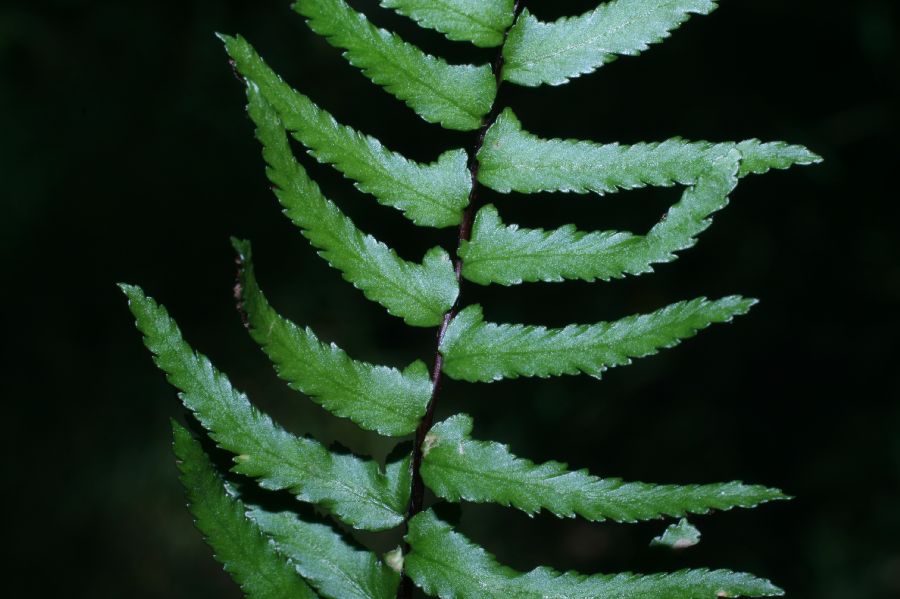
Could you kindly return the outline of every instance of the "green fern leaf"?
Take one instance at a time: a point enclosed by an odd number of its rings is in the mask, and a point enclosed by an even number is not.
[[[342,0],[298,0],[293,8],[307,18],[311,30],[326,37],[332,45],[346,50],[344,55],[350,63],[361,69],[366,76],[405,103],[426,121],[439,124],[448,129],[465,130],[477,129],[493,104],[497,88],[494,76],[488,65],[449,65],[442,59],[426,54],[420,49],[400,39],[397,35],[375,27],[361,14],[355,11]]]
[[[400,577],[399,573],[388,567],[372,552],[356,549],[347,542],[331,526],[306,522],[289,512],[270,512],[253,505],[247,515],[274,541],[276,548],[294,563],[297,571],[324,597],[332,599],[395,599]]]
[[[659,143],[644,143],[632,145],[602,144],[587,141],[544,139],[522,129],[521,123],[511,109],[505,109],[487,132],[484,145],[478,154],[479,166],[478,181],[500,193],[518,192],[523,193],[554,192],[597,193],[602,194],[648,186],[693,185],[705,173],[736,150],[741,161],[740,176],[765,172],[771,168],[787,168],[795,164],[806,165],[820,162],[821,158],[800,146],[749,140],[739,144],[729,143],[690,142],[674,139]]]
[[[308,148],[311,155],[323,164],[330,164],[356,183],[357,188],[374,196],[379,203],[401,210],[405,216],[420,226],[447,227],[459,224],[462,212],[468,203],[472,182],[466,153],[460,149],[444,152],[434,164],[420,164],[384,147],[378,140],[337,122],[334,117],[314,104],[309,98],[292,89],[263,61],[250,44],[240,37],[220,36],[238,71],[259,88],[261,94],[275,110],[284,125],[298,141]]]
[[[572,224],[550,231],[504,226],[496,209],[491,204],[482,208],[476,216],[470,241],[461,243],[459,254],[463,259],[462,275],[467,279],[483,285],[494,283],[509,285],[535,281],[556,282],[566,279],[606,280],[651,272],[654,264],[675,260],[675,253],[693,246],[697,236],[711,225],[710,215],[727,206],[729,193],[737,186],[736,172],[738,168],[737,151],[733,150],[716,163],[716,167],[699,177],[695,185],[686,189],[681,198],[645,236],[616,231],[581,232]]]
[[[453,378],[474,382],[486,382],[522,376],[548,377],[582,372],[599,378],[607,368],[631,363],[631,359],[655,354],[662,348],[672,347],[713,323],[729,322],[734,316],[745,314],[757,301],[733,295],[713,302],[703,298],[675,303],[652,313],[632,316],[612,322],[603,322],[592,325],[570,325],[560,329],[549,329],[539,326],[484,323],[481,306],[473,305],[462,310],[451,322],[439,347],[444,358],[443,371]]]
[[[413,326],[437,326],[454,303],[458,293],[458,284],[448,253],[437,246],[425,255],[423,264],[410,263],[400,258],[394,251],[372,237],[364,234],[330,201],[326,199],[293,155],[283,126],[274,110],[254,84],[248,86],[248,112],[257,127],[257,137],[262,144],[264,157],[269,166],[266,173],[276,188],[275,192],[286,213],[328,262],[343,273],[344,278],[363,291],[367,298],[384,306],[390,314],[400,317]]]
[[[506,109],[488,132],[480,156],[479,181],[500,192],[574,191],[604,193],[650,185],[667,186],[678,183],[690,186],[665,216],[645,237],[617,231],[583,232],[570,225],[550,231],[504,226],[494,206],[486,206],[477,213],[470,240],[462,242],[459,253],[463,260],[462,276],[476,283],[512,285],[526,281],[605,280],[650,272],[653,264],[673,261],[675,253],[693,246],[698,235],[711,225],[710,216],[727,205],[728,195],[736,186],[738,177],[822,160],[801,146],[747,140],[739,144],[729,143],[688,142],[676,139],[657,144],[626,146],[567,140],[545,140],[524,131],[514,114]]]
[[[449,39],[457,41],[469,41],[480,47],[495,47],[501,45],[506,31],[512,25],[514,0],[381,0],[381,5],[413,19],[421,26],[433,29],[445,34]]]
[[[335,415],[348,418],[363,428],[386,435],[401,436],[413,432],[424,414],[433,387],[427,367],[422,361],[416,361],[403,371],[353,360],[337,346],[323,344],[309,328],[302,329],[276,313],[258,286],[254,273],[250,245],[247,241],[232,240],[239,257],[239,299],[248,321],[252,335],[276,365],[279,376],[290,383],[291,387],[306,394]]]
[[[186,407],[192,411],[220,447],[236,454],[233,471],[256,479],[263,488],[274,490],[288,489],[301,500],[322,505],[351,526],[371,530],[388,529],[402,522],[409,492],[408,458],[388,466],[384,474],[374,461],[365,461],[353,455],[336,455],[314,440],[294,436],[273,423],[271,419],[253,406],[245,395],[234,389],[226,377],[212,366],[207,358],[194,352],[183,339],[180,331],[165,309],[134,286],[122,285],[132,312],[158,367],[166,373],[170,383],[180,390],[179,396]]]
[[[507,446],[492,442],[475,441],[471,437],[472,417],[460,413],[433,427],[426,438],[421,472],[426,485],[439,497],[452,501],[490,502],[517,508],[529,514],[545,509],[560,517],[580,516],[591,521],[613,520],[619,522],[632,522],[668,516],[677,517],[690,513],[703,514],[713,510],[728,510],[736,507],[751,508],[768,501],[788,498],[780,490],[742,484],[738,482],[682,486],[624,482],[619,479],[602,479],[588,474],[585,470],[568,471],[565,464],[552,461],[537,465],[510,453]]]
[[[498,563],[494,557],[440,520],[429,510],[412,518],[406,539],[412,550],[404,559],[404,570],[425,593],[447,599],[509,599],[593,599],[597,598],[636,599],[658,598],[673,599],[715,599],[723,597],[766,597],[784,594],[768,581],[748,574],[719,570],[684,570],[672,573],[646,575],[624,574],[584,576],[573,572],[561,573],[546,567],[539,567],[527,573],[521,573]]]
[[[254,523],[245,516],[243,503],[226,495],[223,482],[200,445],[186,429],[173,421],[174,450],[181,473],[181,481],[189,498],[189,509],[196,519],[196,525],[215,552],[215,557],[240,586],[249,599],[314,599],[318,596],[296,572],[290,562],[277,551]]]
[[[565,17],[551,23],[541,22],[525,10],[511,30],[503,50],[504,60],[503,79],[520,85],[535,86],[544,84],[557,85],[566,83],[571,79],[591,72],[621,55],[637,55],[648,48],[650,44],[662,41],[693,14],[707,14],[716,8],[714,0],[613,0],[577,17]]]

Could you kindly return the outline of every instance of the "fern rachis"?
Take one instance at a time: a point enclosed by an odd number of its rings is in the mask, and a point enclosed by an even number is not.
[[[778,595],[781,589],[749,574],[701,569],[659,574],[579,574],[540,567],[524,574],[506,567],[424,506],[426,486],[443,502],[491,502],[533,514],[543,509],[557,516],[625,522],[703,514],[787,498],[780,490],[736,482],[701,485],[659,485],[602,477],[555,462],[533,463],[498,443],[472,438],[473,418],[464,414],[433,422],[443,376],[479,384],[510,378],[587,374],[599,378],[605,370],[676,345],[707,327],[747,313],[756,301],[735,296],[712,300],[698,298],[610,321],[559,327],[485,322],[482,307],[459,302],[463,285],[608,280],[645,274],[694,245],[743,177],[820,160],[803,147],[752,140],[736,143],[691,142],[679,139],[630,146],[535,137],[496,97],[503,85],[558,85],[596,70],[617,56],[637,54],[662,40],[692,15],[708,14],[717,6],[710,0],[614,0],[582,15],[544,23],[514,0],[382,0],[382,5],[457,40],[496,50],[492,65],[452,65],[375,26],[342,0],[298,0],[293,8],[363,73],[430,123],[473,133],[471,150],[451,149],[429,164],[412,161],[331,116],[279,78],[244,38],[220,36],[246,86],[248,108],[278,202],[321,256],[367,297],[410,326],[438,328],[432,372],[420,359],[402,370],[363,362],[278,314],[256,282],[249,242],[233,241],[240,260],[239,299],[251,335],[274,363],[279,377],[332,413],[388,438],[413,435],[413,449],[384,466],[364,457],[331,452],[315,440],[290,434],[259,410],[206,359],[188,345],[166,310],[136,287],[122,285],[147,346],[211,441],[232,457],[239,486],[222,477],[200,443],[184,428],[174,425],[175,449],[196,522],[224,566],[250,597],[390,598],[411,596],[413,585],[438,597],[659,597],[676,599]],[[481,202],[481,187],[504,194],[550,192],[609,194],[643,186],[684,186],[682,197],[649,232],[526,229],[503,221],[501,208]],[[334,167],[382,204],[401,211],[416,227],[459,227],[456,254],[435,246],[418,262],[405,260],[385,244],[360,230],[317,186],[293,154],[287,138],[294,137],[316,160]],[[350,545],[333,526],[255,504],[240,488],[254,484],[267,491],[284,490],[353,529],[375,531],[403,527],[405,544],[384,557]],[[684,547],[698,542],[700,533],[684,519],[653,542]]]

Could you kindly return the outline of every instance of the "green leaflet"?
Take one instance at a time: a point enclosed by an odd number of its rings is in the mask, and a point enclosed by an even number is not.
[[[273,423],[271,419],[252,405],[246,396],[233,388],[227,378],[212,366],[207,358],[197,353],[184,341],[178,328],[165,309],[134,286],[122,285],[147,347],[154,354],[157,366],[166,373],[170,383],[180,390],[179,396],[186,407],[192,411],[220,447],[236,454],[233,471],[256,479],[263,488],[274,490],[288,489],[301,500],[322,505],[351,526],[369,530],[382,530],[398,525],[402,520],[409,493],[409,477],[408,458],[389,465],[384,474],[373,460],[365,461],[355,456],[334,454],[314,440],[294,436]]]
[[[651,313],[631,316],[612,322],[603,322],[591,325],[570,325],[560,329],[550,329],[540,326],[484,323],[481,306],[473,305],[462,310],[450,324],[439,347],[444,357],[443,371],[452,378],[475,382],[487,382],[522,376],[548,377],[582,372],[599,378],[607,368],[631,363],[631,359],[656,354],[660,349],[671,347],[714,323],[728,322],[736,315],[745,314],[757,301],[736,296],[731,296],[715,301],[700,298],[676,303]]]
[[[669,186],[678,183],[688,186],[681,198],[645,237],[617,231],[581,232],[571,225],[548,231],[503,225],[494,206],[484,206],[476,216],[470,240],[460,244],[464,278],[477,283],[511,285],[523,282],[608,279],[651,272],[653,264],[673,261],[677,252],[695,245],[696,237],[712,223],[708,217],[728,204],[728,195],[737,184],[737,177],[792,165],[816,163],[821,159],[802,147],[751,140],[739,143],[687,142],[676,138],[662,143],[627,146],[557,139],[544,140],[524,131],[512,111],[506,109],[487,133],[486,142],[480,153],[479,181],[500,192],[572,191],[606,193],[648,185]]]
[[[669,525],[661,535],[651,540],[650,547],[667,547],[671,549],[679,550],[694,546],[700,543],[701,532],[685,518],[681,518],[678,522]]]
[[[425,483],[439,497],[452,501],[490,502],[517,508],[529,514],[545,509],[560,517],[580,516],[591,521],[613,520],[619,522],[632,522],[668,516],[678,517],[689,513],[703,514],[713,510],[728,510],[736,507],[751,508],[768,501],[788,498],[780,490],[742,484],[738,482],[697,485],[655,485],[637,482],[626,483],[619,479],[603,479],[590,475],[584,470],[568,471],[565,464],[553,461],[537,464],[513,455],[506,446],[495,442],[476,441],[471,438],[472,417],[460,413],[433,427],[426,438],[424,459],[421,472]]]
[[[377,28],[342,0],[299,0],[293,5],[296,11],[306,17],[312,30],[326,37],[332,45],[346,50],[344,55],[350,63],[361,69],[366,76],[402,101],[428,122],[437,123],[448,129],[473,130],[480,127],[483,117],[489,112],[496,95],[496,82],[489,65],[449,65],[444,60],[427,54],[392,33]]]
[[[546,567],[539,567],[527,573],[518,572],[498,563],[494,557],[440,520],[429,510],[416,516],[411,520],[406,538],[412,550],[405,558],[405,571],[426,593],[446,599],[509,599],[593,599],[602,598],[629,599],[715,599],[723,597],[761,597],[781,595],[782,591],[767,581],[748,574],[719,570],[684,570],[672,573],[643,575],[625,574],[584,576],[573,572],[561,573]]]
[[[692,247],[696,241],[695,237],[711,225],[708,216],[728,205],[728,194],[737,186],[738,151],[731,150],[712,163],[708,172],[700,175],[694,185],[686,189],[681,198],[645,236],[616,231],[581,232],[570,224],[554,230],[520,228],[516,225],[504,226],[495,207],[491,205],[483,207],[476,216],[470,241],[461,243],[460,255],[463,259],[463,277],[483,285],[494,283],[509,285],[536,281],[557,282],[565,279],[602,280],[651,272],[653,264],[668,262],[675,259],[675,252]]]
[[[660,143],[642,143],[633,145],[603,144],[587,141],[543,139],[522,129],[521,123],[511,109],[505,109],[486,134],[485,142],[479,153],[479,182],[501,193],[517,192],[530,193],[557,191],[602,194],[648,186],[692,185],[736,148],[741,164],[739,176],[765,172],[771,168],[787,168],[795,164],[806,165],[821,162],[820,157],[800,146],[749,140],[738,144],[730,143],[688,142],[677,138]]]
[[[248,112],[257,127],[257,136],[263,147],[263,155],[268,165],[267,174],[286,213],[328,262],[343,273],[344,278],[362,291],[367,298],[384,306],[390,314],[400,317],[413,326],[437,326],[453,304],[458,294],[458,285],[449,256],[442,248],[435,247],[426,254],[422,265],[404,261],[393,250],[370,236],[363,234],[331,201],[327,200],[293,155],[283,126],[274,110],[262,96],[258,87],[251,83],[248,87]]]
[[[565,17],[551,23],[541,22],[530,14],[526,9],[510,31],[503,52],[505,61],[503,79],[520,85],[535,86],[544,84],[559,85],[581,75],[590,73],[621,55],[636,55],[648,48],[649,44],[660,42],[693,14],[707,14],[716,8],[714,0],[612,0],[578,17]]]
[[[381,0],[381,5],[395,10],[399,13],[416,21],[419,25],[439,31],[452,40],[461,41],[469,41],[480,47],[495,47],[502,44],[505,31],[512,25],[514,0]]]
[[[324,597],[332,599],[395,599],[400,574],[388,567],[372,552],[355,549],[337,533],[331,526],[306,522],[289,512],[270,512],[253,505],[248,515],[274,543],[279,552],[287,556],[296,566],[296,570]]]
[[[432,392],[432,384],[427,367],[422,361],[416,361],[403,371],[353,360],[337,346],[323,344],[309,328],[302,329],[280,315],[270,306],[255,279],[250,245],[247,241],[232,240],[240,261],[239,280],[240,300],[254,338],[274,363],[279,376],[290,383],[291,387],[306,394],[335,415],[348,418],[363,428],[376,431],[384,435],[401,436],[413,432],[424,414]]]
[[[189,500],[189,509],[194,516],[196,525],[215,552],[215,556],[250,599],[313,599],[317,596],[294,570],[290,562],[277,551],[254,523],[246,518],[242,502],[228,496],[223,487],[223,482],[200,445],[185,428],[173,422],[174,447],[182,482]]]
[[[446,152],[433,164],[420,164],[386,148],[376,139],[340,124],[328,113],[317,106],[307,97],[292,89],[262,60],[250,44],[240,37],[220,36],[240,73],[259,88],[261,94],[275,110],[284,125],[300,143],[309,148],[310,154],[323,164],[330,164],[356,183],[357,188],[374,196],[379,203],[401,210],[414,223],[421,226],[446,227],[459,224],[462,212],[467,205],[472,184],[465,151],[459,149]]]

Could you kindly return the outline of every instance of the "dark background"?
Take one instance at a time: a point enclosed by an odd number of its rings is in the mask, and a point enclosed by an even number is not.
[[[898,4],[892,0],[730,0],[710,17],[699,17],[639,59],[622,59],[563,88],[509,89],[507,97],[528,129],[541,135],[630,142],[680,136],[718,140],[757,137],[803,143],[826,157],[826,163],[744,180],[697,247],[652,275],[606,284],[527,285],[506,289],[466,288],[467,301],[483,302],[489,320],[560,324],[613,318],[699,295],[742,293],[763,300],[748,316],[596,381],[585,377],[505,382],[487,386],[447,384],[438,417],[465,410],[477,418],[476,436],[506,441],[521,456],[565,461],[603,475],[658,482],[705,482],[738,479],[780,486],[797,500],[694,519],[704,533],[702,544],[674,557],[646,547],[663,523],[632,526],[529,517],[500,507],[466,506],[461,529],[515,568],[525,569],[543,563],[590,572],[706,565],[746,570],[770,577],[797,598],[840,599],[900,597],[900,414],[896,368],[900,285],[897,226]],[[244,109],[242,93],[212,32],[242,32],[287,80],[339,118],[419,160],[433,160],[442,149],[470,144],[472,137],[428,125],[353,69],[280,1],[96,1],[5,2],[0,9],[0,171],[3,203],[0,236],[4,268],[4,365],[5,515],[6,586],[13,596],[222,598],[237,593],[192,529],[170,454],[168,417],[183,413],[172,391],[151,364],[114,282],[136,282],[169,307],[193,345],[207,354],[262,406],[291,429],[382,457],[391,446],[328,415],[281,384],[241,326],[231,301],[233,264],[228,235],[253,239],[262,284],[279,310],[360,358],[397,365],[433,355],[433,331],[408,329],[366,300],[320,260],[275,206]],[[493,196],[507,220],[546,228],[573,221],[583,228],[647,229],[679,192],[653,189],[603,198],[545,195],[522,199]],[[435,242],[452,247],[454,232],[418,229],[304,156],[312,175],[360,225],[416,261]],[[460,61],[485,61],[491,53],[448,42],[362,0],[353,4],[427,50]],[[530,3],[546,19],[589,9],[596,0]]]

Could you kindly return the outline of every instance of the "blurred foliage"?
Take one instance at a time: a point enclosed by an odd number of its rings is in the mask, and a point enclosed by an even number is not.
[[[785,139],[824,154],[827,164],[745,181],[697,248],[655,275],[602,285],[532,285],[516,289],[467,288],[467,301],[487,300],[491,319],[557,324],[612,318],[696,295],[740,293],[764,300],[752,315],[664,354],[609,373],[600,383],[585,377],[552,381],[509,381],[476,388],[448,383],[438,417],[464,410],[476,416],[476,436],[503,440],[534,460],[557,459],[604,474],[662,482],[703,482],[736,478],[778,486],[799,497],[792,503],[695,519],[705,542],[675,557],[647,548],[660,523],[634,527],[534,518],[490,506],[466,506],[461,530],[518,569],[542,563],[589,572],[710,565],[749,570],[771,578],[797,598],[880,599],[900,596],[900,397],[894,365],[900,278],[895,179],[898,132],[898,4],[893,0],[842,2],[727,1],[712,16],[697,19],[639,61],[622,59],[564,88],[516,89],[507,97],[519,116],[536,134],[629,142],[680,135],[696,139]],[[167,416],[178,411],[174,394],[147,358],[114,281],[138,282],[169,306],[191,343],[204,351],[263,407],[291,428],[326,441],[351,436],[353,449],[383,457],[390,448],[283,387],[241,326],[230,300],[234,270],[228,235],[254,240],[260,279],[276,307],[362,358],[402,365],[433,352],[432,332],[407,329],[340,281],[280,214],[269,193],[238,85],[212,32],[244,33],[289,81],[345,122],[422,161],[469,141],[469,137],[429,126],[353,70],[280,1],[13,0],[0,6],[0,179],[4,186],[0,244],[7,269],[3,395],[12,409],[6,439],[12,485],[7,563],[28,585],[14,596],[197,597],[237,596],[190,526],[169,448]],[[648,190],[603,199],[545,195],[503,204],[507,219],[529,226],[647,227],[677,192]],[[331,170],[306,160],[310,172],[364,229],[391,241],[408,258],[452,239],[452,232],[413,232],[402,217],[361,195]],[[353,4],[421,46],[461,60],[487,60],[484,51],[454,44],[361,0]],[[596,0],[571,0],[533,8],[546,18],[587,10]]]

